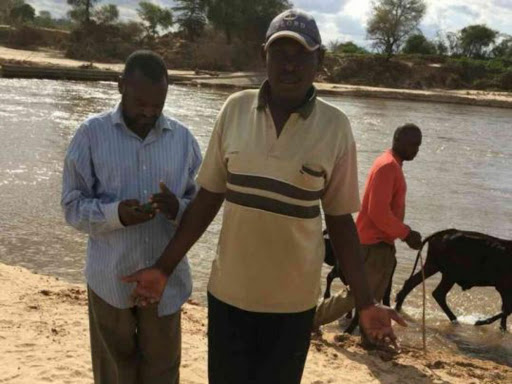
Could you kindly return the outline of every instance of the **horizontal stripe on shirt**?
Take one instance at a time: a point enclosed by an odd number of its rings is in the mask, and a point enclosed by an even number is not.
[[[322,197],[324,190],[307,190],[279,180],[267,177],[242,174],[236,174],[228,171],[227,182],[234,185],[264,190],[276,193],[288,197],[301,200],[311,201],[318,200]]]
[[[256,195],[239,192],[228,189],[225,196],[228,202],[243,206],[262,210],[273,213],[304,219],[310,219],[318,217],[320,214],[320,209],[319,205],[311,206],[303,206],[285,203],[278,200]]]

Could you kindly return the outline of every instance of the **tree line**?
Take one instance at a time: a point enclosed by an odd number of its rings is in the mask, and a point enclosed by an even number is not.
[[[85,28],[90,30],[90,26],[102,26],[115,25],[125,28],[127,32],[137,31],[136,35],[143,34],[146,39],[155,39],[160,35],[171,30],[176,31],[187,40],[193,41],[202,36],[208,27],[223,34],[228,45],[236,38],[244,41],[261,42],[269,22],[278,13],[293,6],[289,0],[176,0],[173,8],[159,6],[149,1],[140,1],[136,10],[140,21],[120,22],[118,6],[111,4],[101,4],[102,0],[66,0],[70,8],[66,18],[55,20],[48,11],[41,11],[36,15],[35,9],[23,0],[2,0],[0,7],[0,22],[15,25],[26,23],[49,28]],[[371,43],[372,51],[391,57],[397,53],[465,57],[476,59],[499,58],[512,59],[512,37],[481,24],[469,25],[455,32],[438,32],[436,38],[430,39],[424,36],[419,26],[426,13],[427,7],[424,0],[376,0],[373,4],[372,12],[367,24],[367,38]],[[368,50],[351,42],[333,41],[327,47],[334,53],[346,53],[369,54]]]
[[[262,38],[271,19],[277,14],[293,6],[288,0],[259,0],[255,1],[237,0],[176,0],[174,8],[163,7],[149,1],[140,1],[136,10],[140,20],[139,22],[144,28],[148,36],[155,37],[174,28],[192,41],[201,35],[209,24],[223,33],[229,44],[235,36],[253,40]],[[102,25],[119,23],[119,8],[113,4],[100,4],[102,0],[66,0],[70,8],[66,19],[69,23],[65,26],[83,27],[91,24]],[[14,24],[23,23],[30,23],[39,26],[60,28],[63,24],[61,19],[53,19],[48,11],[41,11],[36,15],[35,9],[23,0],[3,0],[0,9],[0,23]]]

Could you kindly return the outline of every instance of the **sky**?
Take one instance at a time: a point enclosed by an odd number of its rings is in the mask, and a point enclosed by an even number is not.
[[[470,24],[485,24],[502,33],[512,35],[512,0],[426,0],[427,12],[419,27],[427,38],[435,38],[438,32],[456,31]],[[334,41],[344,42],[352,41],[359,45],[368,47],[370,43],[366,38],[366,24],[371,11],[371,0],[291,0],[295,8],[300,8],[310,13],[315,17],[321,33],[324,44]],[[51,12],[53,17],[64,17],[69,8],[65,0],[25,0],[38,11],[47,10]],[[139,0],[101,0],[98,4],[105,4],[110,3],[118,5],[121,19],[133,19],[137,18],[136,10]],[[169,7],[173,6],[173,0],[150,0],[154,3]]]

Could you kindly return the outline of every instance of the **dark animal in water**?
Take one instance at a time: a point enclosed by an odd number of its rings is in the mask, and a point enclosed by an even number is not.
[[[412,273],[414,273],[420,253],[424,245],[428,243],[428,252],[424,267],[425,279],[440,271],[442,275],[441,281],[432,294],[434,298],[451,321],[457,321],[456,317],[447,305],[446,295],[456,283],[464,290],[477,286],[490,286],[495,288],[500,294],[502,301],[502,312],[485,320],[476,321],[475,325],[491,324],[500,318],[500,328],[505,332],[507,318],[512,311],[512,241],[497,238],[485,234],[454,229],[449,229],[435,233],[423,240],[422,247],[419,251]],[[400,310],[406,297],[422,280],[421,270],[408,279],[396,297],[396,309]]]

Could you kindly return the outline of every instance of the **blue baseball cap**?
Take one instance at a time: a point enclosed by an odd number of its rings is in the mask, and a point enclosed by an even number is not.
[[[274,18],[270,24],[266,34],[265,51],[269,47],[271,43],[280,38],[290,38],[295,40],[302,44],[307,50],[312,51],[318,49],[321,45],[321,36],[315,20],[312,16],[303,11],[291,9],[283,12]]]

